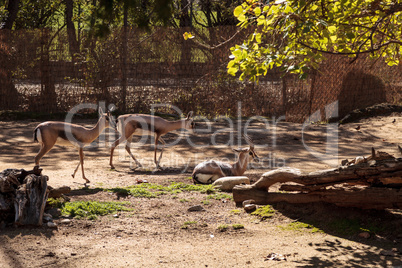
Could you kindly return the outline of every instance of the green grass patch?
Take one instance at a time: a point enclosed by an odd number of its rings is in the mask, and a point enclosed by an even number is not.
[[[190,226],[198,224],[197,223],[197,221],[186,221],[181,227],[181,229],[188,229]]]
[[[213,193],[215,194],[211,194],[206,197],[207,199],[224,200],[233,200],[233,196],[229,194],[223,193]]]
[[[86,201],[77,201],[75,202],[66,202],[61,205],[61,211],[62,215],[66,215],[72,217],[80,219],[81,218],[85,218],[93,220],[98,218],[98,216],[102,216],[115,213],[118,211],[132,211],[132,209],[125,206],[129,203],[125,202],[108,202]]]
[[[320,229],[310,224],[305,223],[301,222],[292,222],[285,226],[279,226],[282,230],[293,231],[301,231],[307,229],[312,233],[316,233],[318,232],[322,233],[324,232]]]
[[[108,189],[101,189],[104,191],[115,193],[122,196],[129,196],[149,198],[156,198],[161,195],[170,194],[175,195],[184,191],[190,192],[190,191],[203,193],[206,194],[215,194],[219,192],[219,189],[215,189],[213,185],[195,185],[178,182],[179,183],[173,182],[168,186],[165,186],[157,184],[149,183],[144,183],[136,185],[125,187],[124,188],[120,187]],[[97,188],[92,190],[86,188],[86,191],[98,191],[102,188]]]
[[[244,225],[240,224],[233,224],[232,227],[234,230],[244,229]]]
[[[209,185],[198,185],[188,184],[180,182],[176,183],[177,182],[173,182],[170,186],[166,187],[172,191],[173,190],[192,191],[200,192],[201,193],[210,194],[218,192],[219,190],[214,187],[215,186]]]
[[[62,208],[63,206],[64,200],[63,200],[60,198],[57,199],[53,198],[48,198],[47,201],[47,205],[48,205],[55,208]]]
[[[222,232],[227,231],[229,227],[229,225],[223,224],[222,224],[218,226],[217,229]]]
[[[232,214],[237,215],[241,214],[241,210],[239,209],[234,209],[229,212]]]
[[[264,220],[268,218],[270,218],[274,215],[275,211],[270,205],[266,205],[266,206],[261,207],[256,210],[250,214],[256,216],[261,220]]]

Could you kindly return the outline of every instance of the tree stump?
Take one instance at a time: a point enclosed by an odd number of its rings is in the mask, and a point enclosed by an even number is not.
[[[42,225],[42,220],[48,194],[47,185],[47,176],[28,175],[25,179],[23,184],[18,187],[16,191],[16,196],[14,201],[15,213],[15,223],[18,225]]]
[[[7,169],[0,173],[0,221],[9,222],[13,218],[16,225],[42,225],[42,219],[48,195],[47,183],[48,177],[41,175],[41,169],[36,169],[29,171],[14,169]]]

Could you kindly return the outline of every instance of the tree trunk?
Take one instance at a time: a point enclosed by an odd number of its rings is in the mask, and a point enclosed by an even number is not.
[[[4,29],[0,31],[0,42],[2,45],[0,49],[0,110],[10,110],[17,109],[19,105],[19,95],[17,90],[13,82],[12,77],[12,72],[15,68],[15,64],[12,58],[12,50],[9,44],[13,33],[9,30]]]
[[[181,37],[180,36],[181,44],[180,69],[181,74],[185,74],[188,69],[188,68],[191,63],[192,56],[191,53],[191,43],[185,40]],[[182,0],[180,1],[182,10],[181,9],[180,19],[180,23],[179,25],[181,30],[181,34],[184,34],[184,32],[192,30],[191,29],[192,24],[191,19],[189,13],[189,4],[190,6],[189,0]]]
[[[126,111],[126,105],[127,85],[127,56],[128,58],[127,51],[127,45],[128,39],[127,41],[128,21],[128,4],[126,0],[124,3],[123,31],[122,46],[121,65],[122,81],[121,104],[120,108],[124,114]]]
[[[78,42],[76,36],[76,30],[74,24],[72,20],[73,16],[73,0],[65,0],[66,7],[65,12],[65,14],[67,29],[69,44],[69,48],[70,54],[72,58],[73,63],[75,62],[75,58],[77,53],[79,53],[79,47]]]
[[[8,13],[8,16],[5,21],[3,28],[4,29],[12,30],[14,23],[14,22],[17,17],[18,12],[19,10],[19,6],[20,0],[9,0],[8,3],[7,9]]]
[[[7,7],[8,15],[5,21],[3,28],[0,33],[0,42],[2,46],[0,50],[0,109],[9,110],[16,109],[19,105],[18,101],[19,95],[14,85],[12,79],[13,61],[14,60],[10,59],[11,51],[9,44],[11,38],[13,25],[18,13],[19,9],[20,0],[9,0]]]

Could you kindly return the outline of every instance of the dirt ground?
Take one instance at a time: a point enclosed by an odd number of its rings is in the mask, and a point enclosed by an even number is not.
[[[402,210],[377,211],[340,208],[325,204],[296,205],[280,204],[274,205],[275,215],[262,221],[238,208],[230,199],[206,201],[206,195],[198,192],[182,192],[176,196],[166,195],[151,199],[120,196],[102,191],[90,191],[84,189],[80,170],[73,180],[71,174],[78,162],[78,152],[74,148],[55,146],[41,161],[44,174],[49,176],[49,185],[53,187],[70,186],[73,190],[69,195],[70,200],[128,201],[135,210],[102,217],[97,220],[72,219],[71,223],[63,224],[60,219],[55,219],[58,228],[0,226],[0,267],[402,267]],[[402,144],[402,115],[394,114],[386,117],[375,117],[340,126],[313,124],[303,129],[302,125],[280,121],[276,123],[260,121],[233,123],[223,119],[210,123],[198,122],[196,134],[185,133],[181,140],[165,149],[162,161],[163,171],[153,171],[153,147],[150,140],[143,146],[132,145],[134,154],[146,167],[141,170],[131,170],[132,162],[122,146],[115,154],[116,171],[109,168],[109,150],[106,145],[115,138],[112,134],[102,135],[97,146],[85,149],[85,175],[91,180],[88,189],[133,186],[138,178],[152,183],[168,185],[172,182],[193,183],[189,178],[195,165],[205,159],[212,158],[233,161],[235,156],[227,143],[234,132],[248,125],[250,135],[258,146],[256,151],[262,160],[259,164],[253,164],[245,174],[254,182],[265,172],[284,165],[299,168],[304,172],[328,168],[344,159],[350,159],[362,155],[369,155],[372,147],[400,157],[397,146]],[[31,169],[40,145],[33,142],[32,131],[39,122],[31,121],[2,121],[0,125],[0,170],[11,168]],[[352,233],[342,232],[342,226],[334,227],[331,223],[341,222],[345,219],[360,223],[363,227],[372,224],[385,227],[365,238],[360,237],[358,232]],[[313,232],[308,228],[294,229],[281,228],[295,221],[311,224],[319,228],[323,232]],[[323,154],[327,152],[334,161],[325,163],[313,155],[310,151]],[[164,136],[168,144],[174,143],[179,136],[177,132]],[[284,255],[286,260],[271,260],[267,257],[273,253]],[[188,207],[202,205],[205,211],[189,212]],[[84,120],[76,122],[88,126],[95,124],[94,120]],[[335,151],[327,150],[327,145],[338,145],[338,158]],[[242,224],[245,228],[236,230],[230,227],[234,224]],[[229,225],[228,231],[220,231],[218,226]],[[186,222],[194,223],[183,229]],[[234,143],[239,138],[235,134]]]

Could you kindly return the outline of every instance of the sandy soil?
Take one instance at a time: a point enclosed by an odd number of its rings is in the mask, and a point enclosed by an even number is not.
[[[354,209],[345,209],[323,204],[299,205],[278,204],[274,206],[276,211],[273,217],[262,221],[240,209],[240,213],[233,213],[237,206],[230,200],[209,200],[209,204],[205,204],[206,195],[194,192],[166,195],[152,199],[125,197],[100,191],[82,190],[83,185],[80,170],[73,180],[71,174],[78,162],[78,151],[73,148],[55,146],[41,161],[44,174],[49,176],[49,185],[54,187],[69,185],[73,190],[69,195],[70,200],[129,201],[134,210],[130,212],[122,212],[115,216],[105,216],[95,221],[74,219],[68,224],[61,223],[61,219],[56,219],[57,228],[41,228],[7,226],[0,229],[0,267],[402,267],[402,212],[397,210],[381,211],[366,211]],[[397,144],[402,145],[402,115],[395,114],[387,117],[377,117],[332,128],[327,125],[310,125],[305,128],[300,124],[281,122],[274,124],[256,120],[249,124],[249,134],[259,146],[256,150],[263,162],[254,165],[245,173],[254,182],[265,172],[284,165],[299,168],[305,172],[328,168],[346,158],[351,159],[360,155],[369,155],[371,146],[397,156]],[[122,147],[115,154],[115,171],[109,169],[109,150],[106,145],[115,138],[113,133],[102,135],[97,146],[85,149],[86,158],[85,165],[86,175],[91,181],[88,189],[121,187],[135,184],[137,179],[145,179],[149,182],[168,185],[172,182],[192,183],[189,177],[194,166],[204,159],[213,158],[234,161],[234,155],[227,143],[232,133],[248,123],[244,121],[239,124],[221,120],[208,125],[204,121],[198,124],[198,133],[194,135],[186,133],[176,145],[166,148],[162,160],[165,171],[153,171],[153,148],[149,139],[144,146],[132,145],[134,155],[147,167],[142,170],[131,170],[132,163]],[[11,168],[32,169],[34,157],[40,146],[32,141],[32,131],[39,122],[29,121],[2,121],[0,125],[0,170]],[[340,227],[334,228],[330,225],[343,219],[357,220],[362,226],[372,223],[386,227],[367,238],[361,238],[358,233],[342,234]],[[288,230],[280,227],[296,221],[312,224],[323,231],[313,233],[310,229]],[[324,162],[314,156],[311,151],[323,154],[327,152],[334,161]],[[283,254],[287,260],[267,260],[267,256],[272,253]],[[177,132],[166,135],[165,141],[172,144],[179,136]],[[195,205],[202,205],[206,211],[189,212],[188,208]],[[326,151],[328,144],[339,146],[338,158],[333,150]],[[77,122],[89,126],[94,125],[93,119]],[[246,228],[238,230],[231,228],[232,224],[242,224]],[[231,227],[226,231],[220,231],[217,227],[225,224]],[[187,228],[182,228],[185,222],[196,222]],[[332,138],[327,142],[327,129]],[[189,140],[197,147],[189,146]],[[214,140],[219,146],[212,146]],[[383,253],[396,253],[392,256]]]

